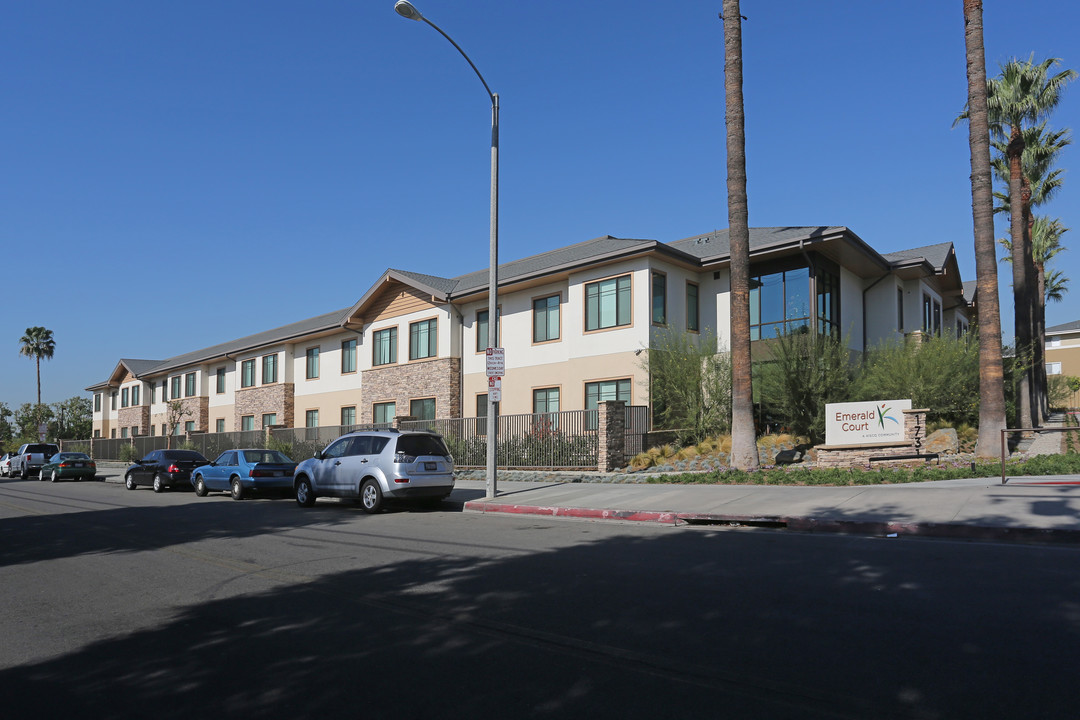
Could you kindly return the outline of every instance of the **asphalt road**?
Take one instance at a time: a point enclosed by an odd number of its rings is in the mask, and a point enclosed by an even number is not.
[[[397,510],[367,517],[353,504],[326,500],[305,511],[289,500],[234,501],[221,494],[199,499],[189,492],[127,491],[119,484],[1,480],[0,496],[0,713],[11,718],[352,717],[359,718],[826,718],[1074,718],[1080,697],[1076,676],[1080,657],[1080,550],[1070,548],[784,534],[764,530],[696,528],[461,514],[453,503],[438,511]]]

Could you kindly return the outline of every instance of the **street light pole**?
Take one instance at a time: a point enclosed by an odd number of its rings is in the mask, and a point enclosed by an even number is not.
[[[454,40],[440,28],[421,14],[408,0],[398,0],[394,6],[395,12],[408,19],[422,21],[437,31],[453,45],[466,60],[479,78],[490,98],[492,109],[491,152],[490,221],[489,267],[488,338],[488,348],[498,347],[498,209],[499,97],[497,93],[493,93],[474,63]],[[487,455],[486,460],[487,498],[492,499],[497,496],[497,464],[498,406],[489,389],[487,404]]]

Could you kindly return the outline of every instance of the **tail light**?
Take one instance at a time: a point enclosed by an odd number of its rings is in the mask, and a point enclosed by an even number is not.
[[[399,451],[394,454],[394,463],[411,463],[416,461],[416,456],[406,454],[403,452]]]
[[[179,472],[180,468],[175,464],[171,464],[167,469],[167,472],[174,473]]]
[[[398,484],[406,484],[410,482],[410,478],[395,478],[394,482]]]

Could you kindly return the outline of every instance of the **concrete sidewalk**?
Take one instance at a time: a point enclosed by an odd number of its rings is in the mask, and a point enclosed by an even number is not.
[[[600,520],[637,521],[673,524],[706,524],[767,527],[808,532],[827,532],[882,536],[922,536],[1035,542],[1080,543],[1080,475],[1010,478],[1005,486],[995,479],[968,479],[892,485],[834,487],[697,485],[498,482],[498,496],[492,500],[484,498],[485,482],[474,480],[459,480],[454,498],[465,498],[464,509],[469,512],[522,514]]]

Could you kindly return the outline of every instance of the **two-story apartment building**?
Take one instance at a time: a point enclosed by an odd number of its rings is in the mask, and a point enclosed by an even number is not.
[[[183,410],[177,431],[221,432],[273,426],[310,427],[389,421],[404,414],[421,418],[482,416],[486,411],[485,351],[488,333],[488,269],[450,278],[390,268],[349,308],[160,361],[121,359],[106,380],[87,388],[94,394],[94,433],[98,438],[167,433],[172,405]],[[619,399],[635,405],[649,405],[647,373],[641,358],[658,334],[667,331],[716,334],[721,348],[730,346],[729,255],[727,230],[668,243],[606,236],[503,264],[499,269],[499,344],[506,349],[500,413],[509,414],[595,408],[600,401]],[[947,242],[882,256],[845,226],[757,228],[751,230],[751,338],[759,341],[799,327],[846,336],[853,351],[914,332],[966,332],[968,309],[953,247]]]
[[[1063,375],[1075,377],[1080,377],[1080,320],[1047,328],[1045,332],[1046,341],[1045,350],[1046,375]]]

